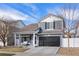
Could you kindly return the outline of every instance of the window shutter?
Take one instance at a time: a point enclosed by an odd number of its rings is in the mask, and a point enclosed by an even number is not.
[[[53,23],[53,29],[55,29],[55,20]]]

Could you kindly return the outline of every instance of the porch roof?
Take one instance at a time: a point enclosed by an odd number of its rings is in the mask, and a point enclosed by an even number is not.
[[[18,34],[32,34],[36,31],[24,31],[22,32],[15,32]]]
[[[48,31],[45,31],[41,33],[38,34],[48,34],[59,35],[63,35],[63,32],[60,30],[52,30]]]
[[[38,24],[36,23],[28,25],[27,25],[20,29],[18,32],[30,31],[34,31],[38,28]]]
[[[16,32],[16,33],[25,34],[33,34],[38,27],[38,24],[37,23],[33,24],[27,25]]]

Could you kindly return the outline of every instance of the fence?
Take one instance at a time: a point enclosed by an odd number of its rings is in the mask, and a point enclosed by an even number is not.
[[[79,47],[79,38],[69,38],[69,47]],[[60,43],[61,47],[68,47],[68,38],[62,38]]]

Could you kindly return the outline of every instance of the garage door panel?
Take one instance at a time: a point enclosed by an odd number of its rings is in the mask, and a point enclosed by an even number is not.
[[[60,37],[56,37],[58,36],[54,37],[40,37],[39,40],[39,46],[60,46]]]

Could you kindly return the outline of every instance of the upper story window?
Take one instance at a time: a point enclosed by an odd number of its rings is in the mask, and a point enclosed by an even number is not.
[[[45,22],[45,29],[49,29],[49,25],[50,27],[49,23],[50,22]]]
[[[53,22],[45,22],[45,29],[53,29]]]
[[[55,21],[55,29],[62,29],[63,26],[62,21]]]
[[[56,21],[52,22],[45,22],[45,29],[62,29],[62,25],[63,27],[62,22],[63,21]]]

